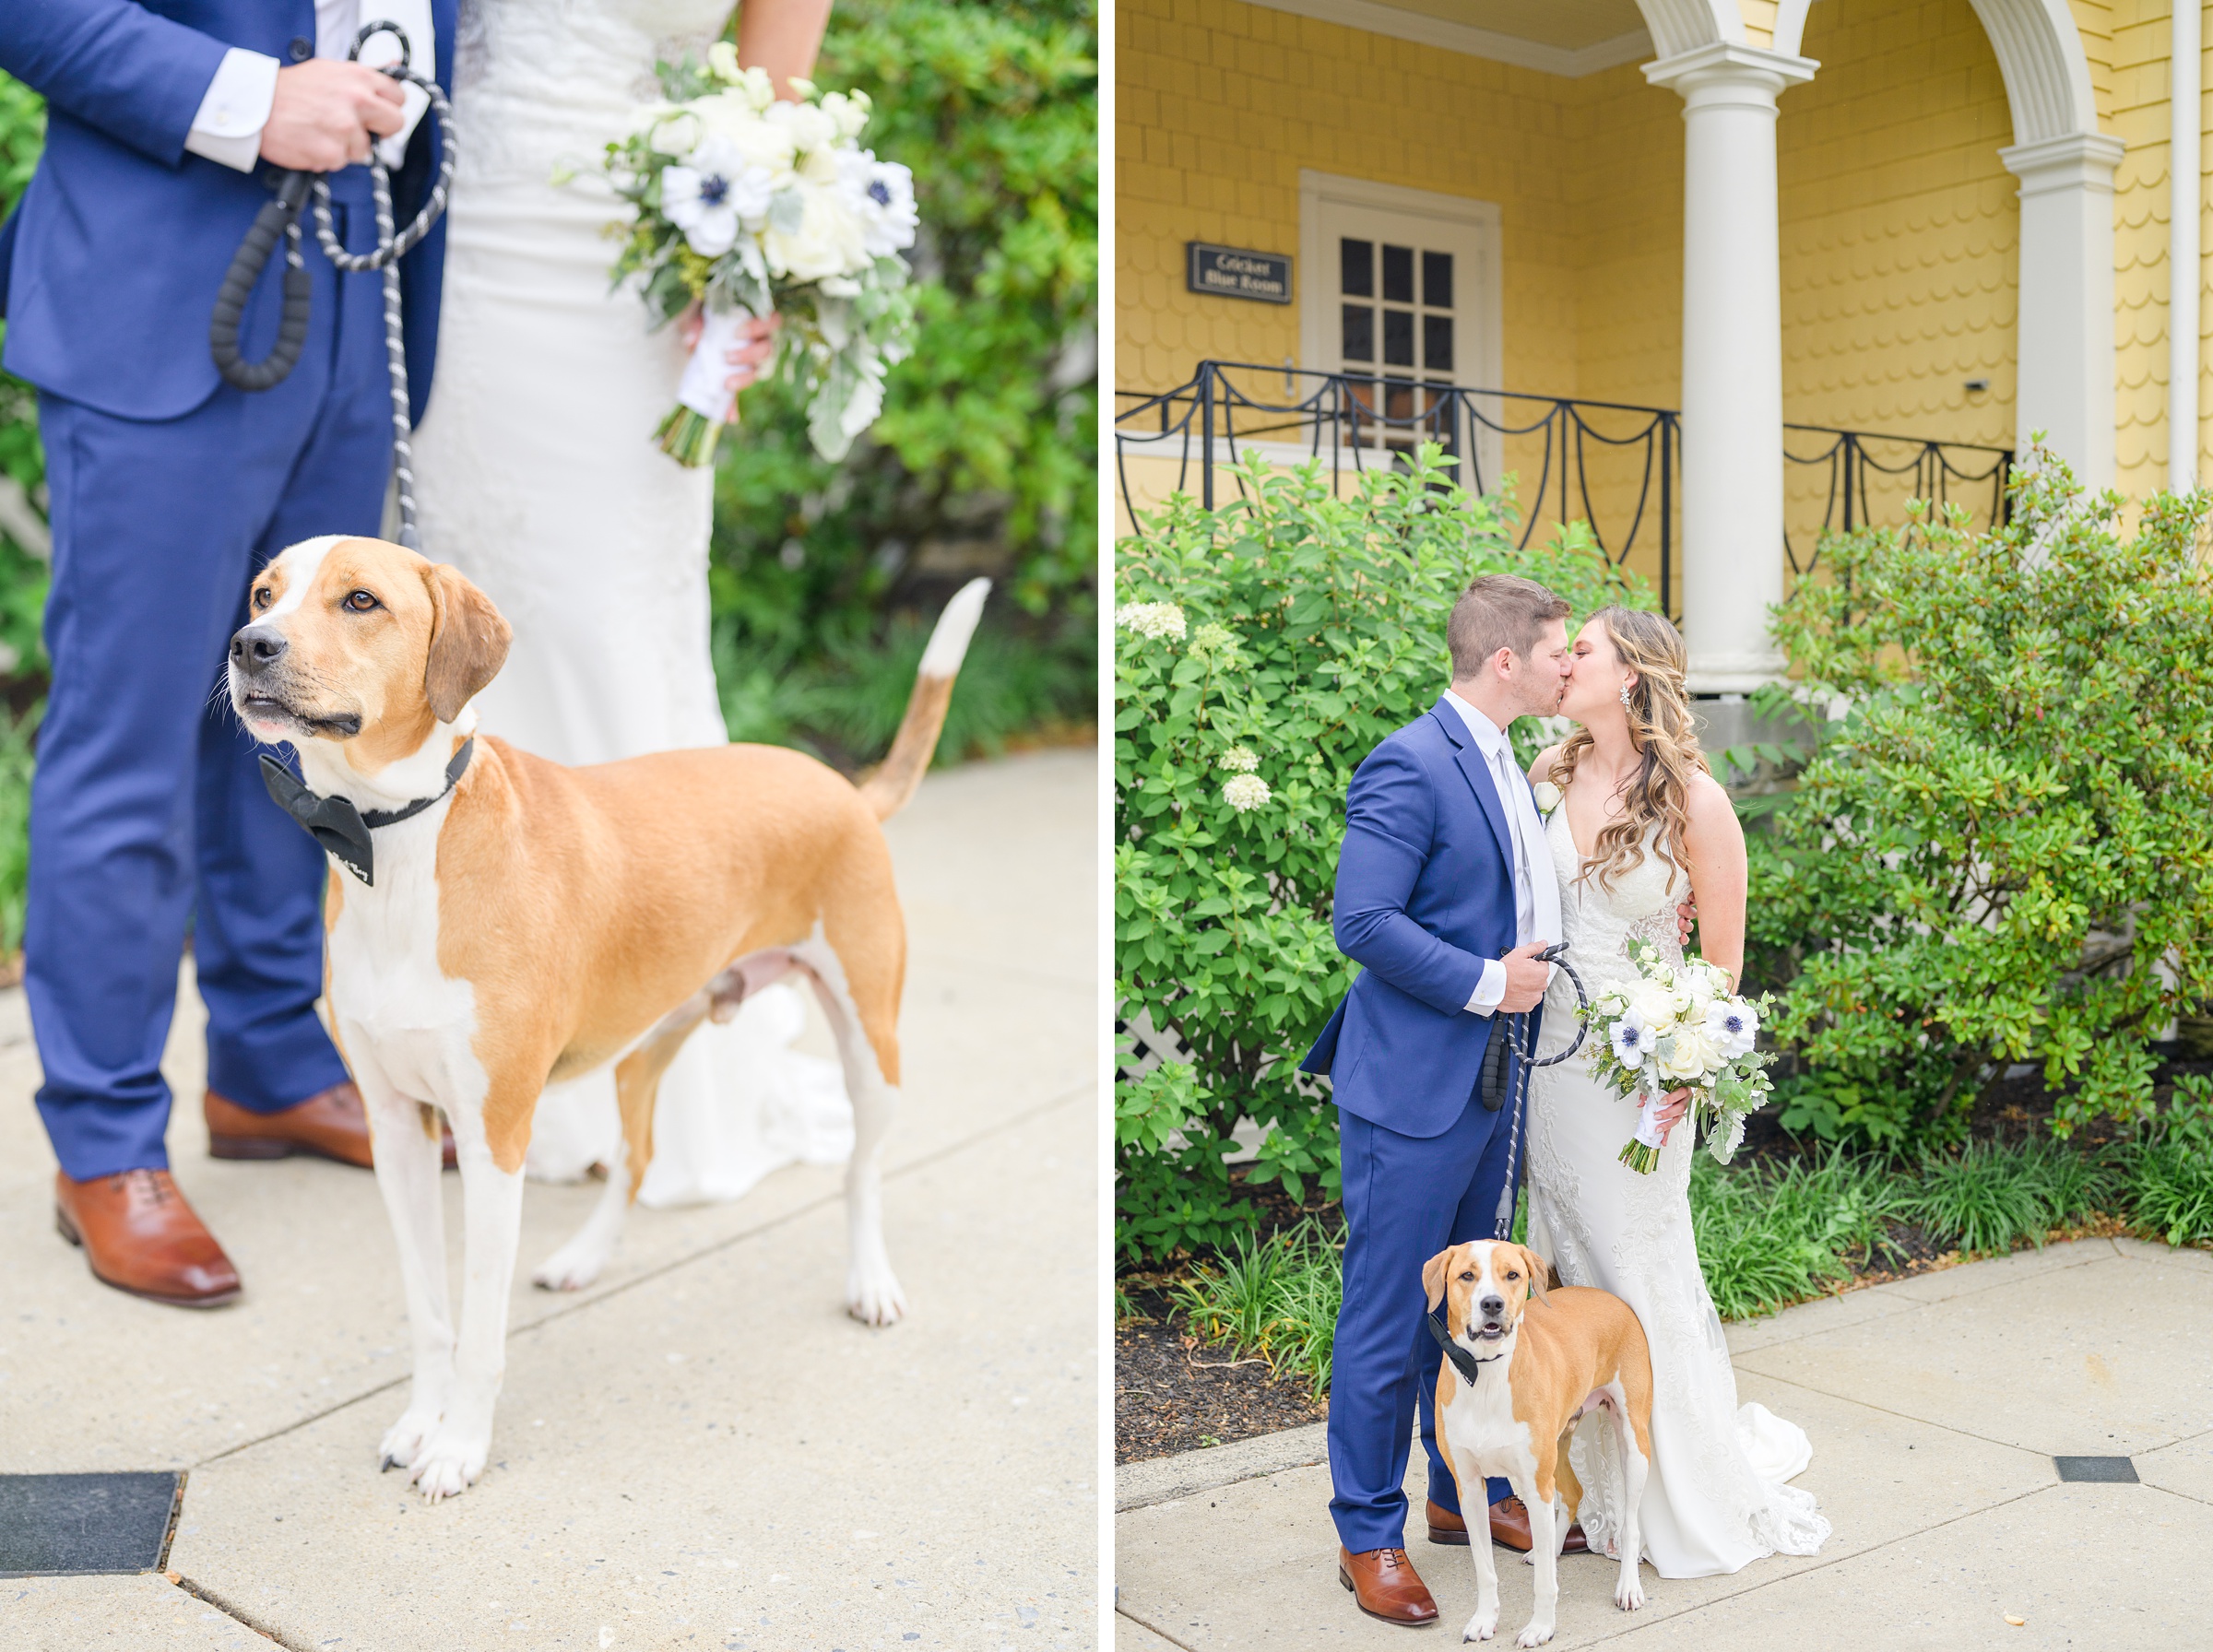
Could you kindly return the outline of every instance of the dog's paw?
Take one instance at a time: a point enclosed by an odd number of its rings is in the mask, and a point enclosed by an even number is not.
[[[411,1469],[420,1452],[424,1442],[436,1430],[438,1412],[410,1406],[385,1434],[379,1446],[379,1472],[394,1469]]]
[[[1614,1598],[1617,1608],[1624,1611],[1635,1611],[1640,1610],[1646,1602],[1639,1577],[1631,1576],[1623,1578],[1618,1584]]]
[[[488,1455],[489,1440],[479,1437],[470,1437],[455,1431],[435,1431],[418,1454],[410,1477],[417,1490],[432,1504],[459,1494],[476,1481],[482,1472]]]
[[[1532,1648],[1548,1643],[1554,1636],[1555,1627],[1552,1623],[1533,1620],[1521,1632],[1517,1638],[1516,1646],[1522,1648]]]
[[[1497,1632],[1497,1615],[1495,1611],[1487,1614],[1480,1611],[1471,1618],[1463,1628],[1462,1636],[1463,1643],[1486,1641],[1494,1637]]]
[[[880,1327],[893,1325],[905,1316],[907,1308],[902,1290],[887,1264],[870,1268],[856,1267],[849,1271],[846,1292],[846,1304],[849,1314],[863,1324]]]
[[[607,1257],[596,1247],[581,1246],[573,1242],[559,1249],[531,1274],[532,1282],[539,1288],[559,1292],[581,1291],[596,1281],[606,1263]]]

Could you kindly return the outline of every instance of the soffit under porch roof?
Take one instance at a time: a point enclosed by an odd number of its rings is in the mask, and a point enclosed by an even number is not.
[[[1653,47],[1637,0],[1253,0],[1267,7],[1556,75],[1577,77],[1651,57]]]

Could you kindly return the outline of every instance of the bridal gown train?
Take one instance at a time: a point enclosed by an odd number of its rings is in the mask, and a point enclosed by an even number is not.
[[[436,387],[414,442],[420,526],[427,554],[456,566],[491,596],[514,628],[509,660],[478,702],[483,732],[572,766],[727,741],[710,657],[706,575],[714,473],[680,467],[649,439],[673,400],[684,357],[672,327],[657,334],[633,293],[609,291],[614,244],[602,233],[623,206],[588,172],[655,90],[655,58],[688,48],[700,54],[729,17],[729,0],[462,0],[453,93],[461,141],[451,203]],[[656,1153],[638,1197],[648,1205],[736,1198],[782,1163],[842,1162],[851,1149],[851,1118],[836,1065],[793,1051],[805,1014],[795,988],[780,985],[749,1000],[730,1024],[702,1026],[664,1076],[656,1117]],[[611,1071],[549,1088],[538,1107],[526,1166],[538,1179],[570,1180],[612,1156],[619,1135]],[[557,167],[587,175],[557,184]]]
[[[1675,1127],[1653,1173],[1640,1175],[1616,1162],[1636,1127],[1636,1105],[1597,1084],[1581,1053],[1533,1074],[1528,1116],[1529,1237],[1533,1248],[1554,1263],[1564,1284],[1603,1288],[1626,1300],[1643,1324],[1653,1364],[1652,1463],[1639,1512],[1645,1553],[1663,1577],[1686,1578],[1730,1573],[1770,1553],[1814,1554],[1831,1530],[1810,1493],[1785,1483],[1805,1469],[1812,1451],[1805,1431],[1755,1402],[1739,1405],[1730,1354],[1698,1263],[1686,1192],[1694,1142],[1690,1127]],[[1552,811],[1545,836],[1559,879],[1568,956],[1592,995],[1637,974],[1625,950],[1630,938],[1651,941],[1671,962],[1681,960],[1675,909],[1683,895],[1675,870],[1648,841],[1644,860],[1604,891],[1594,879],[1579,883],[1580,860],[1562,805]],[[1580,1518],[1594,1552],[1612,1552],[1620,1527],[1621,1463],[1611,1426],[1580,1427],[1569,1450],[1577,1476],[1589,1492]],[[1565,974],[1556,973],[1546,997],[1542,1054],[1558,1050],[1572,1037],[1576,997]]]

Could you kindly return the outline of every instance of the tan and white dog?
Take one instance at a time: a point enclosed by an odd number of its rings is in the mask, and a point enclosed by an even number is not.
[[[1431,1313],[1442,1303],[1450,1346],[1440,1363],[1436,1410],[1438,1437],[1465,1506],[1482,1507],[1485,1476],[1504,1476],[1528,1510],[1534,1575],[1534,1609],[1516,1645],[1532,1648],[1551,1639],[1556,1627],[1556,1561],[1583,1493],[1568,1460],[1569,1439],[1581,1416],[1604,1409],[1616,1427],[1626,1472],[1615,1604],[1626,1612],[1641,1608],[1639,1504],[1650,1466],[1652,1378],[1648,1342],[1634,1311],[1609,1292],[1576,1287],[1546,1288],[1547,1264],[1522,1245],[1485,1241],[1454,1245],[1426,1263],[1422,1280]],[[1487,1641],[1497,1630],[1500,1597],[1492,1544],[1479,1540],[1471,1545],[1478,1581],[1478,1607],[1463,1630],[1463,1641]],[[1472,1363],[1473,1381],[1459,1368],[1452,1349]]]
[[[879,1155],[895,1104],[905,934],[881,821],[906,803],[928,766],[988,582],[964,587],[940,619],[890,758],[860,788],[799,751],[752,745],[677,751],[572,770],[476,735],[472,701],[503,664],[510,629],[486,596],[456,571],[382,540],[328,537],[290,547],[257,577],[228,663],[231,702],[256,738],[297,747],[306,790],[286,805],[326,843],[368,844],[334,854],[326,903],[326,993],[338,1042],[368,1108],[378,1183],[396,1233],[414,1347],[411,1398],[380,1448],[432,1500],[460,1493],[484,1469],[502,1375],[527,1145],[541,1088],[613,1062],[624,1139],[601,1201],[582,1230],[534,1276],[550,1289],[587,1285],[607,1261],[652,1153],[653,1106],[661,1074],[694,1028],[787,974],[812,985],[834,1033],[857,1127],[846,1184],[850,1247],[846,1305],[865,1324],[892,1324],[905,1307],[882,1237]],[[458,1333],[449,1309],[439,1180],[439,1113],[455,1134],[464,1192],[465,1270]]]

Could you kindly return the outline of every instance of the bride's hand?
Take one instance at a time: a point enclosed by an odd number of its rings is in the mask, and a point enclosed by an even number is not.
[[[742,324],[738,341],[726,354],[726,360],[733,371],[725,382],[725,388],[738,393],[751,385],[774,352],[775,336],[781,325],[780,314],[763,319],[750,318]],[[704,324],[704,305],[694,302],[679,322],[679,336],[687,352],[696,347]],[[728,422],[736,423],[739,416],[733,404]]]
[[[1679,945],[1687,948],[1692,929],[1698,915],[1695,895],[1685,899],[1676,908],[1679,929]]]
[[[1654,1122],[1659,1125],[1663,1146],[1674,1126],[1688,1113],[1692,1092],[1687,1087],[1670,1092],[1653,1114]]]

